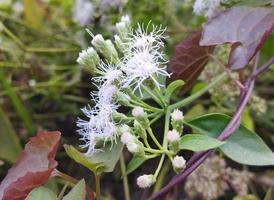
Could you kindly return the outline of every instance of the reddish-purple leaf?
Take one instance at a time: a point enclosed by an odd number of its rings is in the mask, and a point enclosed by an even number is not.
[[[272,32],[274,28],[274,10],[270,8],[265,8],[259,7],[255,8],[249,7],[236,7],[221,13],[211,20],[204,26],[201,40],[199,44],[205,46],[212,45],[216,45],[220,44],[229,43],[233,44],[231,49],[229,61],[228,65],[230,68],[235,70],[244,68],[250,61],[261,47],[267,38]]]
[[[13,167],[9,170],[7,175],[2,182],[0,186],[0,200],[24,200],[28,194],[32,189],[41,185],[46,182],[57,165],[57,163],[54,159],[60,140],[60,132],[54,131],[56,132],[41,132],[36,136],[31,138],[20,155]]]
[[[184,90],[188,89],[194,82],[203,70],[209,59],[209,54],[213,52],[214,46],[200,46],[199,43],[201,36],[201,31],[190,34],[185,40],[184,40],[176,46],[170,61],[168,68],[168,73],[172,73],[171,78],[167,81],[170,82],[179,79],[183,79],[185,83]]]

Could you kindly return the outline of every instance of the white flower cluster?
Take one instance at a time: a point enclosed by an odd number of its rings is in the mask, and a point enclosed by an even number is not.
[[[87,24],[91,23],[99,14],[101,22],[105,21],[107,17],[106,18],[106,14],[109,10],[113,9],[117,9],[119,10],[123,8],[127,2],[127,0],[103,0],[97,1],[99,0],[94,1],[90,0],[75,0],[74,6],[73,9],[73,17],[74,21],[79,23],[79,25],[84,26],[89,25]]]
[[[88,0],[76,0],[75,3],[73,11],[73,19],[77,22],[82,26],[86,25],[91,22],[91,21],[93,18],[94,9],[94,5]]]
[[[193,6],[193,12],[197,15],[204,15],[209,18],[213,17],[221,4],[221,3],[225,3],[229,1],[230,0],[196,0]]]
[[[93,46],[79,53],[78,63],[92,69],[99,76],[92,78],[99,91],[91,94],[95,105],[92,109],[90,106],[82,109],[84,113],[89,119],[88,121],[79,119],[76,125],[80,128],[78,131],[85,143],[83,147],[88,149],[87,155],[91,155],[95,149],[98,141],[114,140],[117,133],[117,125],[112,118],[112,114],[117,112],[118,106],[119,94],[123,94],[125,88],[131,88],[133,92],[138,89],[141,92],[141,87],[145,80],[150,80],[154,83],[156,87],[161,87],[158,76],[169,76],[165,69],[165,61],[163,53],[159,50],[165,45],[160,41],[164,38],[163,34],[165,29],[158,28],[152,25],[153,30],[149,33],[147,29],[140,25],[136,30],[132,30],[130,20],[128,16],[124,16],[116,26],[119,34],[115,36],[115,47],[111,40],[105,40],[101,34],[93,36],[92,44]],[[103,56],[105,61],[100,60],[99,55]],[[118,51],[124,55],[119,57]]]

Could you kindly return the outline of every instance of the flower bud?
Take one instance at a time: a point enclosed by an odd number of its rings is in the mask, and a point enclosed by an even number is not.
[[[135,154],[144,154],[143,144],[138,140],[136,136],[133,135],[129,132],[123,132],[121,136],[121,142],[126,145],[127,148],[130,153]]]
[[[113,44],[110,40],[104,40],[103,36],[101,34],[97,34],[93,39],[91,42],[94,47],[108,60],[111,62],[116,63],[118,62],[119,58],[118,59],[118,54]]]
[[[129,96],[123,92],[119,91],[117,91],[117,94],[116,92],[115,97],[117,101],[120,105],[127,106],[131,105],[130,104],[130,96]]]
[[[118,63],[119,59],[117,51],[115,48],[115,47],[111,41],[112,40],[106,40],[106,47],[109,52],[109,55],[108,56],[104,56],[110,61],[114,63]]]
[[[128,15],[122,17],[120,22],[116,23],[116,27],[120,35],[122,41],[125,41],[126,40],[128,36],[131,31],[131,23],[130,19]]]
[[[177,130],[178,132],[182,132],[183,130],[183,122],[184,118],[183,113],[179,110],[177,109],[173,111],[171,115],[171,122],[173,129]]]
[[[170,130],[172,131],[168,131],[167,136],[167,138],[168,142],[173,143],[179,141],[180,137],[179,131],[178,133],[176,130]]]
[[[141,137],[142,139],[146,139],[147,137],[146,132],[143,126],[136,120],[134,120],[134,129],[137,135]]]
[[[153,185],[155,181],[154,176],[151,174],[148,175],[146,174],[143,175],[138,177],[137,180],[137,185],[141,188],[147,188]]]
[[[90,67],[94,68],[95,66],[99,64],[100,59],[96,51],[91,47],[87,48],[89,49],[83,50],[79,53],[78,59],[77,57],[77,62],[82,65],[86,67]]]
[[[117,35],[115,35],[114,38],[115,44],[118,49],[122,54],[126,48],[125,44],[122,42],[121,38]]]
[[[132,114],[133,116],[137,118],[142,118],[146,116],[146,114],[143,108],[138,106],[134,108],[133,107]]]
[[[185,169],[186,161],[182,156],[175,156],[173,159],[172,163],[173,167],[177,172],[182,170],[184,167]]]
[[[124,122],[129,122],[130,120],[125,114],[117,112],[118,111],[114,111],[113,113],[112,111],[112,117],[115,122],[120,122],[118,123],[123,122],[126,123]]]
[[[103,45],[104,45],[105,41],[102,35],[100,34],[96,34],[98,35],[95,35],[91,42],[93,46],[95,46],[97,48]]]
[[[121,136],[121,141],[123,144],[134,143],[135,138],[134,137],[130,132],[123,132]]]
[[[132,114],[141,124],[143,126],[147,128],[149,125],[149,121],[147,115],[147,114],[142,107],[136,106],[138,107],[133,108],[132,113]]]
[[[182,121],[184,119],[183,112],[177,109],[175,110],[171,113],[171,119],[174,121]]]
[[[121,22],[123,22],[128,26],[132,25],[131,24],[131,21],[128,15],[125,15],[121,17]]]

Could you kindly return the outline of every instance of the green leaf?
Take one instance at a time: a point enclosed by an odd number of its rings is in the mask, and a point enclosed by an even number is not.
[[[101,148],[101,149],[90,156],[89,157],[80,152],[70,145],[64,145],[66,152],[69,156],[70,157],[78,163],[86,167],[95,173],[98,172],[111,172],[113,171],[115,166],[118,161],[121,154],[122,153],[123,145],[119,140],[118,142],[113,144],[109,143],[106,144],[104,148]]]
[[[210,137],[206,135],[200,134],[187,134],[182,137],[181,138],[179,142],[179,148],[182,149],[190,150],[195,152],[204,151],[218,147],[224,144],[225,142],[220,141],[214,138]]]
[[[64,147],[67,154],[70,158],[71,158],[76,162],[84,166],[95,173],[97,168],[98,167],[103,163],[95,163],[90,161],[84,154],[80,152],[71,145],[66,145],[65,143]]]
[[[126,174],[129,174],[135,170],[147,160],[149,159],[149,158],[142,155],[135,155],[130,161],[127,166],[126,170]]]
[[[248,109],[246,108],[243,113],[242,116],[242,117],[241,121],[242,125],[251,130],[254,131],[254,123],[252,118]]]
[[[43,28],[43,21],[44,17],[46,14],[46,9],[42,2],[37,0],[25,0],[23,1],[24,5],[24,11],[25,19],[28,25],[36,29]]]
[[[274,165],[274,156],[273,152],[269,149],[262,139],[255,133],[241,125],[227,140],[225,144],[220,147],[224,154],[233,160],[242,164],[258,166]],[[231,119],[229,116],[223,114],[215,113],[206,115],[193,119],[187,121],[186,123],[195,130],[208,135],[211,137],[217,138],[224,129]]]
[[[184,81],[182,80],[176,80],[174,81],[168,85],[166,92],[166,95],[165,95],[168,100],[172,97],[171,96],[175,91],[176,90],[180,87],[184,85]]]
[[[34,124],[33,124],[28,111],[27,110],[20,99],[15,92],[13,87],[12,85],[7,78],[7,77],[3,70],[0,70],[0,82],[1,82],[4,89],[7,93],[7,95],[10,99],[17,113],[22,120],[25,126],[29,133],[33,134],[35,129],[35,128]]]
[[[41,186],[41,187],[36,188],[32,190],[26,198],[25,200],[57,200],[57,196],[52,191],[45,187]]]
[[[16,159],[20,151],[22,150],[21,147],[19,139],[16,134],[8,118],[1,108],[0,109],[0,139],[1,143],[0,148],[0,158],[6,160],[10,162],[14,162]]]
[[[66,196],[64,196],[63,200],[85,200],[86,195],[85,182],[83,178],[82,180],[80,180]]]
[[[203,114],[207,113],[207,112],[203,106],[202,104],[197,104],[194,106],[190,109],[189,109],[185,115],[186,120],[187,119],[195,117],[199,115],[203,115]]]
[[[196,84],[195,84],[192,89],[191,91],[191,95],[195,94],[195,93],[200,91],[207,87],[209,85],[207,83],[201,82]]]

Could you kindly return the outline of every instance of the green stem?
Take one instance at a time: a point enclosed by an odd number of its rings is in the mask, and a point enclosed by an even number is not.
[[[151,120],[150,121],[150,125],[151,125],[157,121],[157,120],[163,116],[163,114],[161,113],[157,115]]]
[[[164,98],[164,96],[157,86],[155,86],[154,90],[156,94],[156,95],[158,98],[159,100],[160,98],[161,103],[165,109],[166,105],[167,106],[166,102]]]
[[[144,150],[147,152],[154,154],[163,154],[164,152],[165,151],[161,150],[149,148],[144,147]]]
[[[142,101],[138,101],[131,99],[130,101],[135,104],[144,108],[145,109],[152,110],[150,111],[157,112],[162,112],[163,110],[149,105],[145,103]]]
[[[57,53],[72,52],[77,52],[80,50],[77,48],[36,48],[28,47],[25,49],[27,52],[38,53]]]
[[[169,106],[169,109],[172,110],[178,109],[192,102],[204,94],[209,90],[215,86],[220,82],[226,77],[227,73],[226,74],[225,72],[220,75],[204,88],[201,90],[186,98],[174,104]]]
[[[157,139],[153,133],[151,128],[150,127],[146,127],[146,129],[151,138],[159,149],[162,150],[163,150],[163,148],[161,144],[159,143]]]
[[[154,178],[157,179],[158,176],[163,164],[165,156],[165,154],[162,154],[162,155],[159,162],[158,166],[154,174]]]
[[[120,165],[122,174],[123,180],[124,194],[125,200],[130,200],[130,193],[128,184],[128,180],[126,172],[126,168],[123,154],[121,154],[120,161]]]
[[[146,136],[143,140],[146,147],[149,147],[147,148],[151,149],[151,147],[148,142],[148,141]]]
[[[20,47],[25,50],[25,46],[23,42],[12,32],[2,23],[0,23],[0,27],[2,27],[4,32]]]
[[[167,134],[169,130],[170,116],[170,109],[167,109],[165,117],[165,122],[164,129],[165,127],[164,131],[163,146],[164,149],[167,149],[168,142],[167,139]]]
[[[142,99],[138,97],[133,93],[131,92],[133,91],[127,90],[126,93],[131,97],[131,101],[137,105],[147,108],[148,108],[154,111],[159,111],[163,112],[163,110],[152,106],[148,104],[141,100]]]
[[[160,172],[158,179],[157,177],[157,181],[153,189],[153,193],[155,193],[159,191],[163,184],[166,174],[168,171],[170,167],[170,162],[166,161],[163,166],[161,170],[161,174]]]
[[[164,108],[165,106],[159,98],[147,87],[143,85],[141,85],[142,89],[151,96],[152,99],[162,107]]]
[[[96,200],[100,200],[101,196],[100,187],[100,182],[101,174],[100,173],[96,173],[95,176],[96,191]]]

